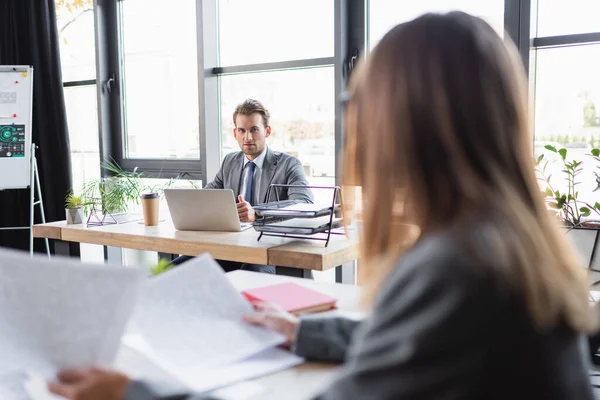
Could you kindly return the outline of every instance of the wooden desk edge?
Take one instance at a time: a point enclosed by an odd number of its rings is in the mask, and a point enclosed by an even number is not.
[[[339,249],[328,254],[314,253],[306,253],[296,250],[286,249],[285,245],[271,248],[268,251],[268,259],[270,265],[286,266],[298,268],[322,271],[331,269],[348,262],[358,259],[358,246],[354,244],[347,248]]]
[[[33,236],[37,238],[43,238],[121,247],[143,250],[169,252],[176,254],[196,255],[196,249],[201,248],[201,252],[207,251],[216,253],[220,255],[223,250],[222,245],[210,244],[195,245],[191,243],[177,244],[177,239],[170,239],[136,240],[121,234],[105,234],[97,236],[92,236],[86,231],[63,230],[64,226],[49,224],[39,224],[33,226]],[[266,260],[261,256],[255,255],[251,257],[247,255],[240,257],[228,257],[224,259],[235,258],[235,261],[274,265],[320,271],[329,270],[357,258],[357,245],[353,244],[347,248],[340,249],[327,253],[316,253],[304,252],[291,248],[288,244],[265,249],[266,255]],[[157,246],[155,241],[162,241],[161,245]]]
[[[38,238],[42,238],[62,240],[62,229],[60,226],[50,225],[42,224],[44,225],[33,225],[32,229],[32,233],[34,237]]]
[[[175,254],[180,254],[196,256],[205,252],[209,252],[216,259],[222,259],[237,262],[242,262],[258,264],[266,264],[268,260],[268,253],[267,248],[254,248],[250,251],[246,251],[235,245],[214,243],[188,241],[172,238],[132,235],[133,234],[110,232],[102,232],[79,229],[78,230],[64,229],[62,232],[62,240],[67,241],[125,248],[139,250],[154,251]]]

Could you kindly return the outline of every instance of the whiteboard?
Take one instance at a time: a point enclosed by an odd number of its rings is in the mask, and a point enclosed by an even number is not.
[[[33,67],[28,66],[0,66],[0,190],[7,189],[27,188],[31,184],[30,179],[32,130]]]

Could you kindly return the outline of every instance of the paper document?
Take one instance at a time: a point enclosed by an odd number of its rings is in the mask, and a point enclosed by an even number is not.
[[[133,318],[132,328],[152,350],[152,354],[146,354],[155,362],[160,359],[159,365],[169,370],[194,370],[213,369],[221,365],[230,364],[276,346],[284,342],[285,338],[279,334],[261,327],[251,326],[243,321],[242,317],[253,312],[253,308],[240,292],[233,287],[218,264],[206,253],[148,281],[142,289],[138,307]],[[125,343],[130,344],[129,339],[125,338]]]
[[[24,385],[27,379],[27,373],[16,371],[7,371],[0,374],[0,399],[21,400],[30,400],[30,397],[26,391]]]
[[[237,363],[228,365],[198,374],[188,373],[182,376],[184,382],[197,392],[201,392],[211,390],[245,380],[251,379],[270,374],[301,364],[304,360],[291,352],[278,348],[271,348]]]
[[[157,352],[139,335],[127,335],[124,339],[125,346],[146,356],[150,363],[169,372],[170,376],[177,376],[176,380],[195,392],[203,392],[226,386],[234,383],[266,375],[301,364],[304,360],[300,357],[288,351],[275,347],[269,348],[242,360],[208,369],[199,362],[188,365],[173,362],[164,358],[161,354]]]
[[[145,272],[141,269],[118,266],[83,264],[75,260],[57,257],[50,260],[44,256],[29,257],[27,253],[0,249],[0,344],[0,373],[12,370],[35,373],[47,379],[53,379],[59,368],[85,368],[93,365],[109,366],[115,357],[127,322],[133,310]]]
[[[323,215],[328,215],[331,211],[332,205],[297,203],[285,207],[279,208],[268,208],[264,210],[259,210],[259,214],[263,215],[272,216],[294,216],[303,217]],[[334,206],[338,207],[339,205]]]
[[[319,227],[324,225],[328,225],[330,221],[330,217],[326,216],[325,217],[309,218],[294,218],[282,221],[269,224],[270,226],[285,227],[291,227],[314,228]],[[342,220],[338,218],[334,218],[332,222],[334,226],[339,226]]]
[[[326,205],[322,204],[297,203],[299,204],[296,204],[292,205],[279,209],[282,211],[304,211],[306,212],[311,211],[315,212],[327,209],[330,210],[331,208],[331,204]]]

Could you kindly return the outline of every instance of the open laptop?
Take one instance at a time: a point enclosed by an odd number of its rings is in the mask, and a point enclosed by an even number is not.
[[[251,227],[252,223],[243,223],[239,221],[236,204],[232,189],[165,189],[164,193],[174,226],[177,230],[198,231],[219,231],[238,232]]]

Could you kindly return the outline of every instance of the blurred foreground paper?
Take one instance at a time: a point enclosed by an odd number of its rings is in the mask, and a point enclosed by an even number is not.
[[[253,312],[252,306],[230,282],[219,265],[206,253],[189,261],[178,267],[152,279],[145,284],[142,289],[137,310],[134,315],[132,327],[143,339],[166,363],[170,362],[184,368],[193,368],[197,370],[211,368],[243,359],[283,343],[286,338],[275,332],[261,327],[251,326],[243,321],[242,317]]]
[[[123,338],[124,344],[147,358],[149,362],[162,369],[192,390],[204,391],[285,369],[301,363],[303,359],[276,347],[286,340],[282,335],[264,328],[250,325],[242,321],[242,317],[253,312],[253,307],[230,282],[219,265],[206,253],[151,280],[144,285],[129,334]],[[128,368],[126,372],[135,375],[145,376]]]
[[[129,335],[124,338],[125,348],[129,348],[128,352],[142,354],[147,358],[145,362],[138,364],[137,368],[130,364],[123,371],[129,375],[141,378],[146,378],[152,374],[145,373],[150,365],[167,372],[161,376],[175,377],[172,382],[174,387],[178,384],[198,393],[219,389],[235,383],[253,379],[293,367],[302,363],[305,360],[289,351],[276,347],[269,348],[251,356],[228,364],[216,366],[210,369],[202,368],[202,362],[182,364],[176,364],[166,359],[162,355],[157,353],[138,335]],[[215,398],[227,398],[219,395]]]
[[[30,258],[28,254],[9,250],[0,250],[0,371],[22,371],[33,372],[48,379],[54,378],[56,371],[62,368],[80,368],[111,365],[119,348],[121,338],[137,300],[140,287],[145,275],[141,269],[118,266],[82,264],[78,261],[57,257],[50,260],[42,255]]]

